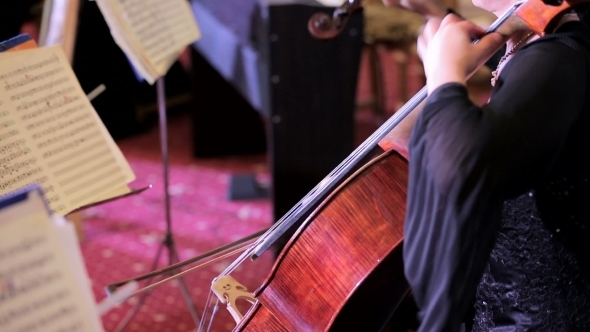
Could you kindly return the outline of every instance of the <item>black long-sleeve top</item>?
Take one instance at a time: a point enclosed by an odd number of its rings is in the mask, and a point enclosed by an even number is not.
[[[557,32],[524,45],[505,66],[487,105],[479,107],[470,102],[465,86],[452,83],[440,87],[431,93],[413,131],[409,146],[410,174],[405,230],[404,255],[405,271],[419,309],[420,331],[459,331],[470,307],[475,306],[474,330],[489,331],[575,331],[590,330],[590,273],[586,270],[590,254],[590,78],[590,31],[580,22],[565,23]]]

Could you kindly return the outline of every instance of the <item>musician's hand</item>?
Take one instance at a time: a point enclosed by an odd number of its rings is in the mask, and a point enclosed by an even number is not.
[[[505,40],[499,33],[492,33],[482,37],[484,30],[471,22],[462,19],[455,15],[448,15],[442,20],[429,20],[418,40],[418,49],[424,64],[429,92],[446,83],[454,82],[465,84],[467,79],[504,44]],[[472,40],[481,38],[478,43],[472,45]]]
[[[433,18],[443,18],[448,12],[448,8],[441,3],[436,0],[381,0],[385,5],[390,6],[406,9],[421,15],[428,19]]]

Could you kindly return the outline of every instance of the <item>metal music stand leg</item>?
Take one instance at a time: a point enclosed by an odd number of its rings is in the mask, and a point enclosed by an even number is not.
[[[152,265],[152,270],[156,269],[161,255],[166,247],[168,254],[168,264],[171,265],[180,261],[179,257],[173,237],[172,229],[171,210],[169,187],[169,168],[168,143],[166,104],[165,85],[163,76],[157,80],[157,93],[160,133],[161,148],[163,172],[164,190],[164,202],[166,226],[165,236],[159,247],[155,258]],[[200,319],[187,287],[182,278],[177,278],[177,282],[179,290],[187,306],[189,312],[195,324],[195,328],[199,327]],[[152,292],[147,292],[142,294],[135,306],[130,310],[118,325],[115,331],[122,331],[127,325],[145,302],[146,298]],[[169,275],[177,274],[177,271],[172,271]],[[151,283],[151,278],[146,283]],[[164,274],[163,278],[167,277]]]

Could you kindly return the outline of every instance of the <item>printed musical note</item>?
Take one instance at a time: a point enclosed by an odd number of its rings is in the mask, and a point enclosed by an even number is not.
[[[54,55],[53,57],[49,57],[39,62],[33,63],[29,65],[16,67],[17,69],[12,70],[12,69],[0,74],[0,79],[5,81],[16,76],[24,77],[27,79],[37,76],[35,75],[31,75],[31,71],[37,71],[42,70],[48,66],[55,63],[59,62],[58,57]]]
[[[3,178],[5,176],[9,176],[15,173],[21,172],[29,169],[31,165],[35,165],[37,161],[36,158],[31,158],[29,159],[21,162],[17,162],[12,164],[5,164],[1,165],[0,170],[0,178]]]
[[[61,78],[47,83],[40,86],[34,87],[30,89],[20,93],[11,96],[11,100],[15,101],[30,97],[34,95],[39,92],[53,88],[69,81],[69,77],[63,77]]]
[[[32,107],[39,105],[43,107],[53,104],[56,99],[59,99],[62,103],[68,101],[65,99],[61,100],[65,95],[74,91],[76,87],[70,86],[63,89],[42,96],[36,99],[28,98],[28,101],[24,101],[16,107],[17,112],[24,111]],[[56,84],[47,84],[45,89],[35,89],[39,92],[50,91]],[[11,100],[18,100],[21,98],[15,98],[15,95],[11,96]],[[67,83],[66,79],[63,83]],[[28,96],[35,95],[32,94]],[[32,89],[30,90],[36,90]]]
[[[26,129],[31,131],[37,128],[42,127],[49,123],[51,123],[57,120],[67,118],[78,113],[86,106],[84,105],[78,105],[68,108],[61,112],[54,112],[53,114],[46,117],[41,120],[34,122],[28,122]],[[26,119],[33,118],[31,117],[27,117]],[[70,99],[75,100],[75,97]]]
[[[6,132],[0,131],[0,142],[8,140],[8,139],[18,135],[19,134],[19,130],[15,129],[12,129]],[[0,153],[4,153],[7,151],[0,150]]]
[[[33,176],[41,173],[42,169],[39,167],[33,169],[25,171],[19,172],[17,174],[10,177],[5,181],[0,181],[0,192],[4,192],[8,193],[9,191],[23,187],[29,184],[33,183],[32,178]]]
[[[13,120],[7,120],[9,121],[0,122],[0,128],[7,128],[11,126],[15,125],[15,121]]]

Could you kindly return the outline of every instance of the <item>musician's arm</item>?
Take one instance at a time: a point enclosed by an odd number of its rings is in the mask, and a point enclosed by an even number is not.
[[[442,18],[450,13],[455,13],[450,9],[437,0],[382,0],[385,5],[406,9],[421,15],[428,20],[435,18]],[[387,136],[384,140],[386,140],[389,146],[393,146],[393,148],[407,159],[409,159],[408,152],[408,144],[409,138],[417,118],[420,113],[424,103],[422,103],[406,116]]]

